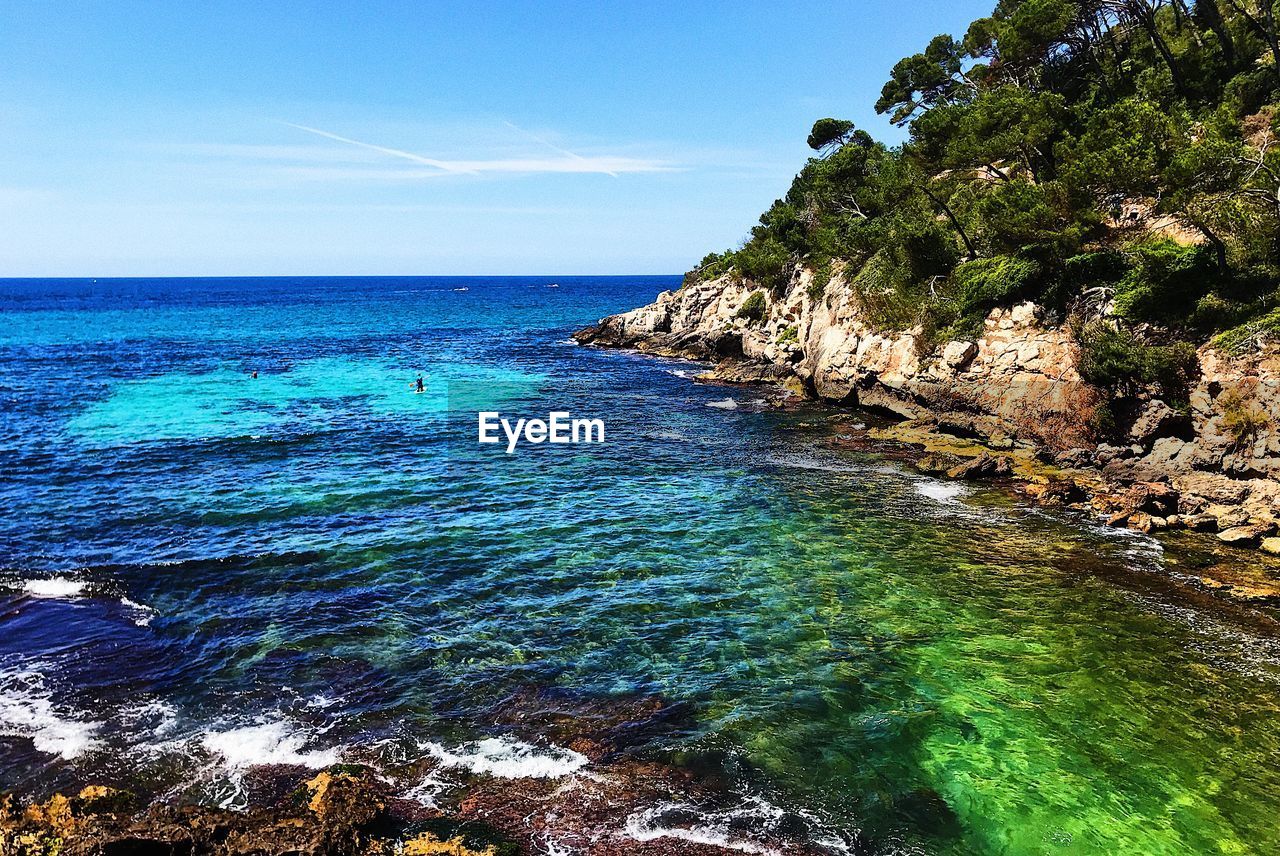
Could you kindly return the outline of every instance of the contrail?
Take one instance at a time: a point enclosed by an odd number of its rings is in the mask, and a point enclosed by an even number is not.
[[[561,157],[544,159],[530,158],[512,158],[489,160],[444,160],[426,157],[410,152],[361,141],[316,128],[285,121],[278,121],[283,125],[328,139],[377,152],[452,174],[478,175],[484,173],[601,173],[616,178],[622,173],[670,171],[674,168],[665,162],[613,156],[601,156],[585,157],[549,142],[503,119],[509,127],[557,153]]]
[[[587,159],[571,151],[558,146],[522,128],[507,120],[503,120],[504,124],[520,133],[560,154],[585,163],[591,163]],[[618,173],[602,169],[601,171],[615,178],[618,178]]]
[[[413,162],[439,169],[445,172],[467,174],[476,174],[475,170],[464,168],[455,163],[425,157],[401,150],[386,147],[341,136],[330,132],[289,122],[282,122],[281,124],[326,138],[409,160]]]

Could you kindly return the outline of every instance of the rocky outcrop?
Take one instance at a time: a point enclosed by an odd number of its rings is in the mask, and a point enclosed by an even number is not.
[[[10,796],[0,799],[0,856],[39,856],[57,854],[93,856],[124,853],[260,855],[275,854],[329,854],[333,856],[393,852],[393,842],[380,837],[377,827],[386,810],[385,789],[370,772],[334,772],[323,772],[303,784],[286,806],[257,809],[243,813],[199,806],[154,805],[140,812],[129,794],[98,786],[88,787],[74,796],[55,795],[46,802],[22,806]]]
[[[978,337],[935,344],[920,328],[884,333],[868,324],[852,289],[840,279],[832,279],[819,299],[809,295],[810,274],[804,271],[783,297],[766,296],[767,313],[759,323],[736,315],[753,288],[732,280],[716,280],[662,293],[652,305],[607,318],[577,335],[579,341],[605,346],[633,348],[650,353],[723,361],[716,376],[734,382],[797,378],[814,398],[883,409],[905,418],[937,417],[961,433],[992,438],[1023,439],[1061,450],[1088,442],[1087,419],[1101,398],[1076,372],[1076,346],[1067,331],[1042,324],[1039,311],[1031,303],[991,313]]]
[[[886,332],[871,325],[855,291],[837,275],[819,292],[810,288],[813,274],[801,269],[782,295],[761,292],[766,307],[762,318],[743,317],[740,309],[757,288],[731,277],[698,283],[662,293],[651,305],[607,318],[575,335],[579,342],[717,362],[709,378],[731,383],[778,382],[812,398],[879,409],[942,432],[981,441],[997,452],[1018,446],[1033,449],[1065,470],[1100,470],[1104,479],[1086,479],[1097,513],[1116,524],[1147,530],[1187,527],[1219,532],[1223,541],[1244,545],[1262,544],[1280,528],[1280,351],[1274,346],[1248,356],[1232,356],[1206,346],[1198,351],[1200,374],[1191,391],[1189,408],[1180,408],[1151,395],[1140,396],[1120,427],[1121,442],[1098,443],[1091,425],[1104,396],[1079,375],[1080,350],[1068,328],[1029,303],[992,311],[974,337],[940,341],[922,327]],[[1132,486],[1158,484],[1173,497],[1154,510],[1133,502]]]
[[[319,772],[288,766],[255,767],[246,782],[249,807],[242,811],[147,801],[122,791],[94,785],[75,794],[26,801],[0,794],[0,856],[368,856],[532,856],[556,852],[596,856],[728,856],[743,852],[822,856],[833,851],[814,842],[838,842],[844,852],[881,852],[886,844],[861,831],[847,833],[825,826],[819,818],[742,796],[721,777],[634,753],[661,735],[688,733],[693,727],[691,707],[654,697],[587,697],[557,687],[523,690],[493,707],[488,716],[503,733],[560,741],[582,764],[559,774],[542,769],[489,771],[426,756],[383,770],[343,763]],[[430,799],[411,798],[410,783],[435,782]]]

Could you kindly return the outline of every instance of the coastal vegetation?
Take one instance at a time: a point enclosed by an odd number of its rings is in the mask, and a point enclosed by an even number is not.
[[[888,331],[921,326],[937,341],[974,335],[989,310],[1031,299],[1065,319],[1108,317],[1104,323],[1077,322],[1088,379],[1121,395],[1136,384],[1155,384],[1176,399],[1198,343],[1241,349],[1280,329],[1280,4],[1267,0],[1002,0],[990,16],[973,22],[963,36],[940,35],[893,67],[875,109],[909,131],[906,142],[890,147],[845,120],[826,118],[816,121],[806,142],[816,152],[739,248],[709,255],[685,277],[687,284],[730,275],[776,293],[787,291],[800,267],[813,271],[809,296],[819,300],[832,276],[839,273],[853,289],[868,321]]]

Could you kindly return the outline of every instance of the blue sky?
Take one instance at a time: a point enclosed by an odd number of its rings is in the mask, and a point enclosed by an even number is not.
[[[189,4],[162,2],[10,2],[0,14],[0,276],[669,273],[684,271],[708,251],[737,244],[810,153],[803,142],[813,119],[828,115],[850,118],[880,137],[897,135],[871,108],[891,65],[941,31],[960,33],[993,2],[772,2],[600,3],[260,2]]]

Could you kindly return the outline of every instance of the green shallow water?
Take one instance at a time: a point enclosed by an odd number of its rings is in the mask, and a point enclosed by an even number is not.
[[[0,489],[0,785],[31,794],[103,777],[216,802],[241,770],[208,748],[211,737],[268,728],[251,761],[351,757],[399,769],[429,740],[450,745],[497,732],[493,710],[512,695],[547,690],[582,700],[660,698],[688,712],[677,727],[644,735],[633,751],[688,766],[722,784],[723,806],[777,805],[816,839],[843,838],[852,852],[966,854],[1279,854],[1280,644],[1238,613],[1189,601],[1161,582],[1183,569],[1172,545],[1024,507],[997,491],[936,481],[872,455],[831,451],[822,441],[838,428],[831,411],[775,412],[756,405],[757,392],[691,384],[694,366],[566,345],[573,327],[649,299],[668,282],[579,279],[545,291],[538,280],[425,280],[314,280],[124,284],[8,283],[0,293],[0,343],[6,401],[0,448],[9,462]],[[554,408],[607,419],[605,445],[526,448],[513,455],[474,442],[477,409],[536,416]],[[52,577],[84,585],[74,596],[34,597],[27,584]],[[772,821],[744,811],[732,835],[748,839]],[[418,371],[428,375],[427,395],[408,390]]]

